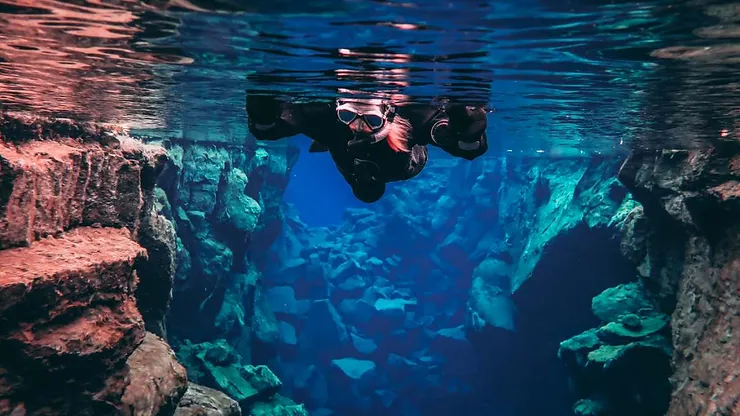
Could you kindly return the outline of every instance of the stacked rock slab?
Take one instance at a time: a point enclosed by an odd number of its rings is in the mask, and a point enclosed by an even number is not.
[[[139,415],[172,414],[187,387],[186,373],[164,340],[147,331],[134,294],[140,281],[135,270],[148,261],[147,250],[137,242],[139,231],[151,212],[147,212],[158,168],[165,156],[162,151],[71,123],[11,118],[3,114],[0,118],[0,371],[0,414],[29,415]]]
[[[649,152],[634,152],[624,163],[618,176],[642,205],[631,214],[624,231],[623,248],[626,255],[637,264],[639,274],[650,294],[671,318],[673,352],[672,361],[674,373],[671,379],[673,390],[667,415],[736,415],[740,410],[740,248],[740,142],[728,137],[699,149]]]

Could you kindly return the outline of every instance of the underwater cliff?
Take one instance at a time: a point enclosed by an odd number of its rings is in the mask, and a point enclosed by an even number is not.
[[[156,197],[155,183],[169,159],[162,147],[142,144],[113,128],[3,114],[0,124],[0,278],[0,415],[243,415],[241,405],[223,393],[194,383],[168,344],[165,316],[170,304],[177,262],[175,227],[161,212],[163,208]],[[280,383],[266,367],[245,365],[241,368],[252,388],[246,414],[280,414],[286,403],[268,404]]]
[[[710,148],[686,151],[635,151],[625,160],[602,158],[489,158],[468,164],[437,157],[418,178],[391,189],[379,203],[347,210],[340,224],[310,227],[301,221],[299,209],[283,201],[293,167],[305,156],[292,144],[167,139],[145,144],[111,128],[3,115],[0,131],[0,317],[0,414],[261,415],[465,414],[640,415],[731,414],[738,397],[737,317],[738,303],[740,149],[734,142],[719,142]]]

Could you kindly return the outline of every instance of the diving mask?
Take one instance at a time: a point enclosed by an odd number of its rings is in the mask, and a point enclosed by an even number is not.
[[[394,112],[392,106],[385,104],[380,106],[372,105],[368,106],[354,103],[344,103],[337,106],[337,118],[344,124],[349,125],[358,118],[362,118],[366,125],[374,132],[380,130],[392,116]],[[366,110],[361,108],[366,106]]]

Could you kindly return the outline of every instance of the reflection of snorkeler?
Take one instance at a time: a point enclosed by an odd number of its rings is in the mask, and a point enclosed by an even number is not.
[[[249,129],[258,140],[274,140],[302,133],[314,140],[310,152],[329,151],[340,172],[352,188],[356,197],[365,202],[375,202],[384,194],[386,183],[410,179],[418,175],[425,165],[428,157],[427,144],[438,146],[452,155],[472,160],[486,152],[487,144],[485,133],[486,123],[485,109],[468,107],[461,105],[410,105],[397,107],[388,101],[373,99],[339,99],[334,103],[293,104],[280,101],[272,97],[250,96],[247,102]]]

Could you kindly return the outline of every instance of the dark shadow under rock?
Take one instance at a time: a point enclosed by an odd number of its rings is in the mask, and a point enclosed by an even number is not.
[[[575,415],[618,416],[622,415],[649,416],[662,416],[667,410],[670,398],[670,368],[671,347],[669,317],[659,311],[647,297],[641,282],[636,282],[607,289],[592,301],[594,315],[602,319],[603,325],[597,329],[591,329],[562,342],[558,354],[571,375],[572,385],[576,394],[581,398],[574,406]]]
[[[139,283],[136,291],[137,305],[144,319],[147,330],[161,337],[166,338],[165,316],[169,308],[172,295],[172,290],[177,258],[176,243],[177,238],[173,224],[164,216],[160,214],[154,201],[149,201],[144,204],[148,213],[143,219],[138,239],[140,244],[147,250],[148,258],[140,263],[137,268]]]
[[[572,416],[572,406],[576,399],[568,388],[568,374],[556,354],[561,341],[597,325],[600,321],[591,314],[592,298],[607,288],[624,282],[634,276],[634,269],[622,257],[615,229],[606,227],[592,228],[582,224],[552,239],[544,249],[540,260],[531,275],[512,296],[516,309],[515,331],[487,326],[481,331],[471,331],[468,336],[476,348],[480,367],[477,390],[492,392],[488,403],[505,415],[520,416],[543,414],[554,416]]]

